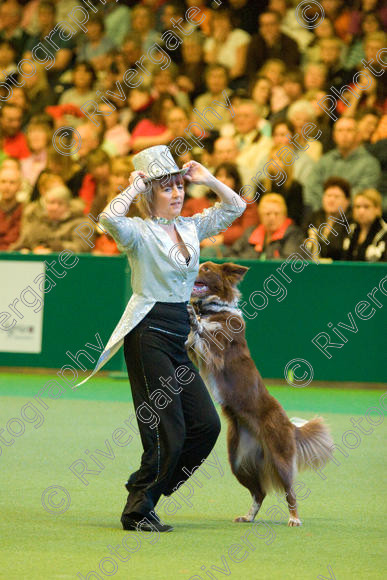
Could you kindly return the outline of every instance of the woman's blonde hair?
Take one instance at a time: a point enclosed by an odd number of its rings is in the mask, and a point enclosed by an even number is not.
[[[69,206],[72,196],[71,191],[65,186],[59,185],[52,188],[51,188],[47,191],[45,196],[42,201],[45,207],[46,203],[47,196],[52,196],[52,195],[56,198],[66,202]]]
[[[378,217],[382,217],[382,197],[381,195],[376,189],[372,188],[367,188],[357,193],[354,197],[354,201],[359,197],[363,197],[370,201],[379,211],[378,213]]]
[[[281,206],[282,209],[286,217],[287,215],[287,206],[284,198],[282,195],[275,193],[265,193],[260,200],[258,206],[258,213],[261,209],[261,207],[264,203],[268,202],[275,203]]]
[[[277,155],[280,150],[284,148],[284,145],[281,144],[277,145],[273,145],[269,152],[269,156],[268,157],[269,161],[277,161],[276,156],[282,165],[280,167],[282,171],[286,174],[286,178],[284,184],[284,189],[288,190],[292,184],[293,180],[293,165],[287,165],[283,162],[282,158]],[[266,189],[275,189],[276,183],[274,180],[276,176],[268,177],[265,173],[265,178],[261,181]]]
[[[165,176],[162,178],[157,180],[153,180],[149,182],[146,192],[140,193],[137,197],[137,207],[141,215],[144,219],[153,215],[154,215],[154,204],[158,191],[163,187],[170,184],[183,183],[183,179],[181,174],[173,174],[169,176]]]

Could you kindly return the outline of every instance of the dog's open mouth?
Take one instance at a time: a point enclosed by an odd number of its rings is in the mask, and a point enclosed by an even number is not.
[[[192,291],[192,295],[195,296],[199,296],[203,295],[207,293],[209,289],[207,285],[205,283],[198,280],[196,280]]]

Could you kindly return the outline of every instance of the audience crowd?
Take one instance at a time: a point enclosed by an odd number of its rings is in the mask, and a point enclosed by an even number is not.
[[[387,3],[383,0],[318,0],[324,11],[315,27],[303,25],[296,10],[299,0],[86,0],[4,0],[0,7],[0,251],[47,253],[68,250],[111,256],[119,253],[114,241],[96,223],[104,206],[129,184],[133,154],[153,145],[168,145],[180,165],[192,158],[201,162],[248,201],[246,212],[222,233],[201,243],[202,256],[250,259],[286,259],[303,247],[305,259],[361,261],[387,261],[387,162],[387,97],[386,50]],[[202,187],[188,185],[182,216],[190,216],[216,203],[216,196]],[[127,216],[142,215],[134,201]]]

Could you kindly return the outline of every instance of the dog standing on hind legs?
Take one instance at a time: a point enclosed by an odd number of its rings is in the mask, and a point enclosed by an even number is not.
[[[241,294],[237,287],[249,268],[231,263],[216,264],[211,262],[201,264],[188,307],[191,325],[191,330],[186,343],[188,355],[197,367],[209,390],[220,404],[228,422],[228,454],[232,472],[241,484],[251,492],[253,503],[247,515],[235,518],[234,522],[252,522],[259,510],[266,495],[272,490],[285,491],[290,515],[288,526],[301,526],[297,510],[296,497],[292,487],[298,470],[324,465],[331,457],[333,442],[328,429],[321,417],[316,417],[298,427],[290,421],[280,403],[269,394],[251,356],[245,337],[245,325],[242,312],[237,306]]]

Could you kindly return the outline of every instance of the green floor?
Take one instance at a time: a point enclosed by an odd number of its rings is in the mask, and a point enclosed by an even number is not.
[[[309,418],[320,412],[330,425],[336,442],[348,453],[348,458],[336,453],[341,465],[330,464],[324,471],[326,480],[311,472],[300,473],[298,480],[305,483],[305,499],[298,501],[303,527],[290,529],[283,523],[272,523],[267,511],[272,505],[282,506],[281,500],[272,495],[265,500],[258,518],[264,521],[252,530],[251,524],[232,524],[233,517],[246,512],[250,504],[249,494],[231,475],[227,461],[225,441],[225,422],[212,459],[218,459],[221,468],[207,467],[208,479],[201,473],[192,484],[190,506],[178,495],[173,508],[161,503],[158,512],[163,520],[174,525],[175,531],[164,535],[127,533],[122,531],[119,518],[126,496],[123,484],[127,475],[137,468],[140,455],[140,440],[135,434],[127,446],[119,447],[112,440],[112,431],[125,426],[124,421],[134,414],[126,382],[97,377],[77,391],[66,390],[59,399],[42,399],[49,409],[40,408],[45,422],[37,428],[27,422],[23,433],[9,447],[1,443],[1,468],[0,579],[29,579],[104,578],[154,580],[196,580],[229,576],[236,580],[272,579],[277,580],[329,578],[340,580],[382,579],[386,577],[385,560],[386,504],[384,495],[386,422],[372,428],[372,433],[362,436],[357,449],[345,448],[341,440],[343,433],[354,428],[349,418],[363,416],[370,407],[381,408],[379,400],[384,391],[371,391],[278,387],[271,387],[270,392],[278,398],[290,415]],[[50,380],[49,376],[0,374],[0,429],[4,429],[9,418],[21,418],[21,408]],[[94,474],[88,475],[88,486],[81,482],[68,468],[78,459],[84,459]],[[53,486],[61,486],[67,495],[45,496],[46,511],[42,505],[42,493]],[[98,448],[112,458],[94,455],[106,467],[99,469],[86,452],[93,453]],[[22,427],[20,422],[15,421],[8,424],[15,432]],[[25,416],[32,418],[32,407],[24,409]],[[379,419],[375,409],[370,416],[376,423]],[[355,438],[348,436],[347,443],[351,445]],[[121,542],[127,538],[126,550]],[[364,419],[365,429],[371,429]]]

